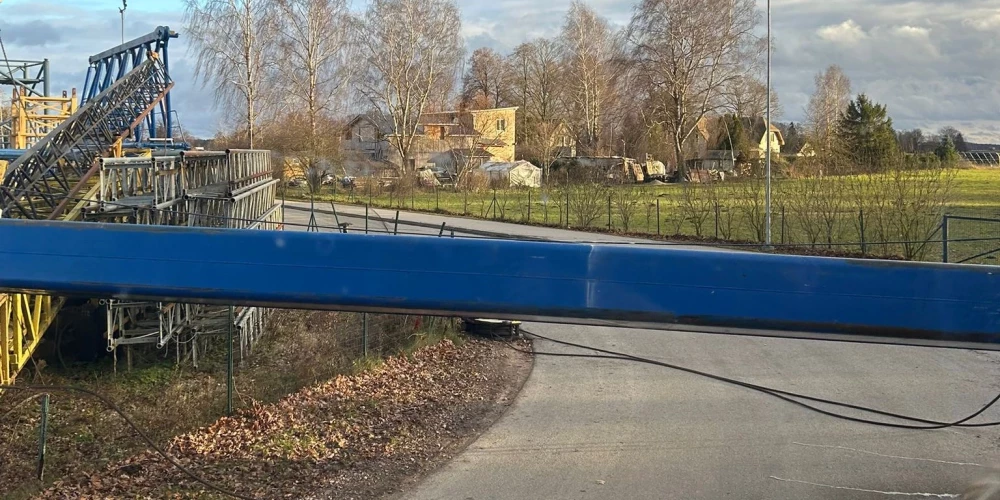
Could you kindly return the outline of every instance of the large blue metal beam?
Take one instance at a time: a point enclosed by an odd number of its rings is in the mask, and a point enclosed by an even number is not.
[[[591,244],[573,244],[406,236],[227,230],[0,220],[0,290],[46,290],[57,294],[330,309],[421,313],[521,319],[547,319],[590,324],[667,325],[684,324],[712,332],[799,336],[802,331],[819,338],[869,340],[924,344],[970,345],[1000,343],[1000,276],[994,267],[909,263]]]

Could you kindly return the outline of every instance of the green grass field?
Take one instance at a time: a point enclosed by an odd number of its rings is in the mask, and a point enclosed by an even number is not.
[[[756,244],[764,239],[764,188],[762,182],[739,180],[705,185],[584,186],[546,189],[488,189],[477,191],[456,191],[451,188],[395,190],[362,185],[351,191],[338,186],[325,186],[314,196],[317,202],[369,204],[373,207],[416,210],[507,221],[596,230]],[[1000,219],[1000,170],[967,169],[954,171],[940,178],[917,178],[900,181],[860,182],[858,177],[830,177],[819,180],[777,180],[772,187],[772,242],[808,252],[817,250],[899,257],[932,261],[942,261],[942,214]],[[948,239],[1000,238],[1000,223],[950,219]],[[949,261],[958,261],[1000,246],[1000,241],[949,241]],[[309,200],[307,188],[287,188],[287,199]],[[997,262],[989,255],[970,262],[990,264]]]

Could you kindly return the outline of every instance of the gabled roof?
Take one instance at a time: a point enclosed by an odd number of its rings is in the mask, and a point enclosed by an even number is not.
[[[376,114],[370,113],[363,114],[357,114],[347,123],[346,128],[350,129],[356,124],[361,121],[366,121],[376,127],[382,134],[389,134],[394,132],[394,126],[390,121]]]

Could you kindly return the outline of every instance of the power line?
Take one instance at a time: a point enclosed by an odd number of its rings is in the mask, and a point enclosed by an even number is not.
[[[518,351],[536,355],[563,357],[572,357],[614,359],[644,363],[668,368],[757,391],[821,414],[854,422],[886,427],[923,430],[931,430],[952,427],[985,427],[1000,426],[1000,421],[970,424],[967,422],[977,417],[1000,401],[1000,394],[972,414],[952,422],[946,422],[909,416],[854,404],[841,402],[773,388],[742,381],[682,366],[620,352],[555,339],[521,329],[521,331],[530,336],[558,344],[601,353],[597,355],[588,354],[539,352]],[[873,420],[846,415],[822,409],[793,398],[855,410],[928,425],[903,424]]]

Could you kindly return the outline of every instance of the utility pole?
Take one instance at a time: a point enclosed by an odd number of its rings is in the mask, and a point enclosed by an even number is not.
[[[121,20],[121,42],[124,46],[124,13],[127,8],[127,0],[122,0],[122,7],[118,9],[120,14]]]
[[[767,0],[766,8],[767,14],[767,59],[766,82],[766,128],[765,132],[766,144],[766,159],[765,212],[765,223],[766,229],[765,244],[770,246],[772,241],[771,234],[771,158],[772,154],[771,127],[771,27],[770,0]]]

